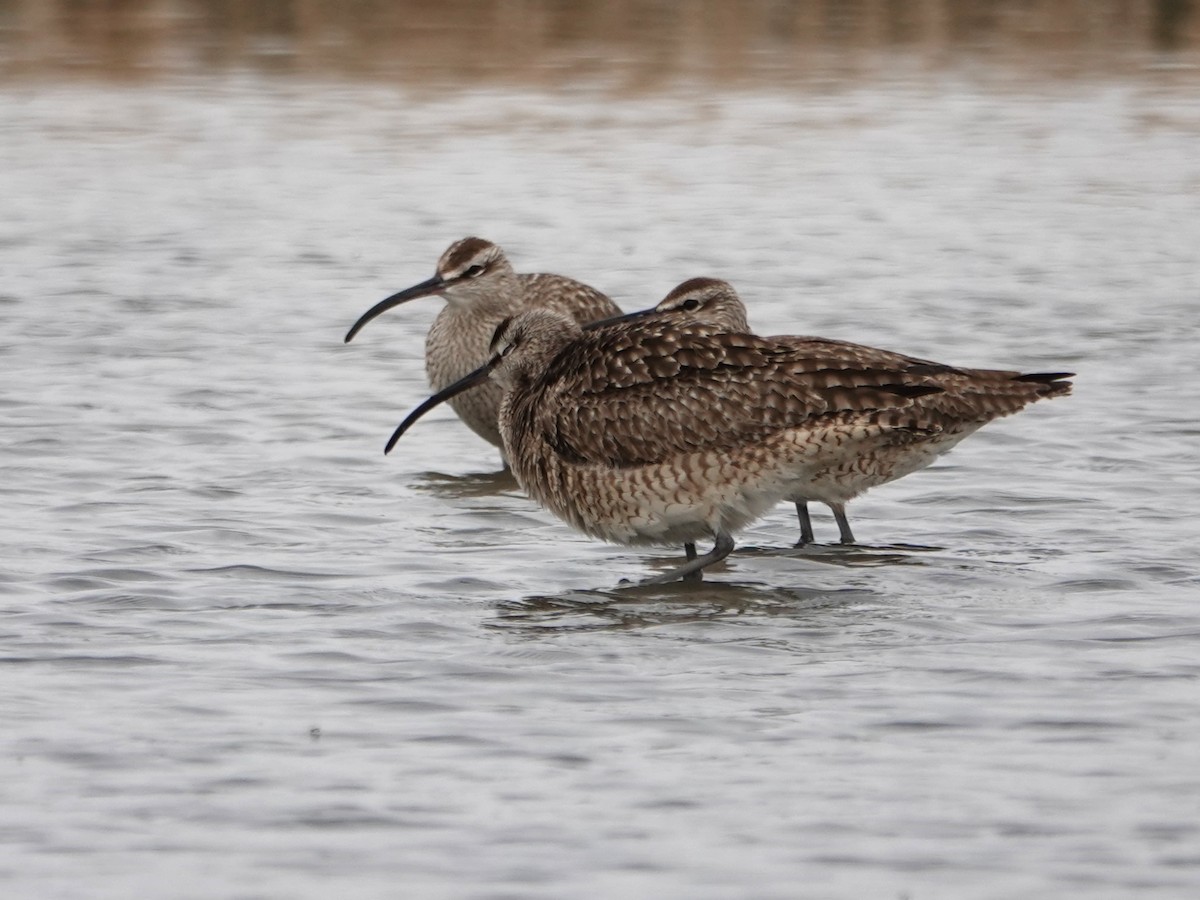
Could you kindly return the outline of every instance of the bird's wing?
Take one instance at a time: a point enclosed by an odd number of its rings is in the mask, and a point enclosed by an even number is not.
[[[557,356],[527,395],[515,399],[514,426],[535,429],[567,460],[622,466],[650,464],[684,453],[733,448],[758,441],[785,428],[819,427],[835,416],[839,422],[858,416],[864,421],[882,421],[878,414],[911,408],[916,399],[942,390],[926,383],[924,375],[909,375],[901,368],[859,366],[836,352],[818,352],[748,335],[691,333],[685,330],[641,328],[588,333]],[[913,424],[893,416],[883,417],[900,428]]]

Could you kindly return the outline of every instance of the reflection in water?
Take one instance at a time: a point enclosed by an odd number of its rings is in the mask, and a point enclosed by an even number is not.
[[[538,595],[498,603],[496,620],[487,624],[491,627],[534,634],[549,631],[577,632],[626,630],[668,625],[679,625],[745,615],[760,617],[781,616],[802,616],[814,610],[880,600],[874,592],[851,589],[825,590],[777,587],[759,583],[710,580],[700,583],[642,586],[634,586],[613,590],[571,591],[556,595]]]
[[[269,71],[393,78],[416,85],[496,79],[558,83],[565,77],[603,79],[634,89],[681,77],[729,80],[823,73],[869,74],[875,65],[891,66],[887,51],[899,51],[932,66],[964,57],[1008,60],[1037,69],[1105,69],[1137,67],[1150,52],[1194,53],[1200,45],[1200,18],[1193,0],[1023,0],[923,0],[903,3],[880,0],[744,0],[714,4],[663,4],[654,0],[476,0],[324,3],[319,0],[141,0],[119,3],[102,0],[12,0],[0,4],[0,74],[87,72],[132,77],[182,70],[250,67]]]
[[[901,544],[874,545],[860,544],[848,545],[836,544],[810,544],[789,549],[750,547],[738,547],[739,555],[748,557],[757,556],[791,557],[809,561],[850,568],[859,567],[873,567],[898,564],[913,565],[923,565],[923,560],[912,554],[940,552],[946,548],[929,545]]]
[[[456,475],[433,472],[420,473],[412,478],[411,485],[413,489],[427,492],[448,500],[467,498],[492,496],[521,490],[510,469],[502,469],[494,472],[485,472]]]
[[[802,616],[813,610],[868,602],[878,603],[881,597],[874,589],[780,586],[778,575],[765,567],[741,566],[735,575],[722,568],[699,582],[676,582],[665,585],[647,585],[626,581],[611,589],[574,590],[555,595],[534,595],[498,603],[499,620],[491,626],[539,633],[546,631],[606,631],[692,623],[734,616]],[[815,546],[800,548],[739,547],[734,555],[762,560],[776,559],[788,563],[789,581],[805,581],[805,576],[817,573],[806,564],[815,562],[848,568],[923,565],[949,570],[971,565],[969,561],[946,556],[931,557],[928,563],[914,554],[941,548],[909,546],[877,547]],[[663,560],[664,566],[677,564],[677,560]]]

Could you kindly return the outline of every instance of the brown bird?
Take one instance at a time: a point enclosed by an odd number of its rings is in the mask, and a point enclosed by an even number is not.
[[[585,284],[563,276],[551,274],[517,274],[499,246],[477,237],[468,237],[455,242],[442,254],[432,278],[389,296],[362,315],[345,336],[347,343],[370,321],[395,306],[424,296],[441,295],[447,302],[434,321],[426,337],[425,364],[428,378],[433,391],[440,391],[488,361],[490,341],[500,321],[532,309],[548,309],[561,312],[581,324],[620,314],[620,310],[608,297]],[[449,403],[461,420],[481,437],[495,446],[503,447],[497,422],[502,391],[496,383],[487,383],[452,399]]]
[[[856,542],[845,512],[845,503],[872,487],[892,481],[925,467],[970,434],[994,419],[1008,415],[1041,398],[1070,394],[1071,383],[1062,381],[1073,373],[1024,374],[1014,371],[958,368],[854,343],[815,337],[776,335],[768,339],[785,344],[797,352],[825,360],[829,367],[900,369],[910,375],[922,375],[922,383],[943,389],[918,399],[915,406],[936,415],[941,431],[927,440],[874,450],[860,457],[838,461],[819,473],[802,492],[788,499],[794,502],[801,528],[799,546],[814,541],[807,501],[819,501],[831,507],[844,545]],[[654,308],[622,317],[623,321],[670,323],[675,327],[749,333],[745,307],[731,284],[713,279],[694,279],[679,286]]]
[[[515,476],[531,497],[576,529],[611,542],[634,545],[685,545],[689,562],[646,583],[694,578],[733,550],[733,534],[762,515],[781,499],[810,495],[812,484],[834,472],[854,472],[857,461],[904,459],[911,444],[936,444],[955,423],[947,414],[918,404],[944,389],[929,382],[927,367],[859,365],[826,348],[799,348],[786,342],[650,317],[614,321],[586,331],[570,319],[549,311],[533,311],[503,322],[497,329],[488,363],[425,401],[394,431],[387,450],[428,410],[490,377],[504,390],[498,425]],[[724,283],[695,278],[671,292],[674,299],[700,298]],[[713,551],[695,558],[694,542],[712,536]]]

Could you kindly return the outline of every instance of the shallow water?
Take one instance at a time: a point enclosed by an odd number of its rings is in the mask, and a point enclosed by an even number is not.
[[[0,864],[9,897],[180,897],[872,897],[1191,896],[1200,881],[1200,642],[1196,356],[1200,348],[1200,123],[1193,84],[1159,76],[1007,85],[942,71],[899,83],[716,91],[683,86],[634,98],[587,90],[470,89],[431,95],[387,87],[233,74],[132,85],[6,83],[1,89],[0,360],[3,663]],[[794,549],[796,518],[785,506],[741,536],[736,554],[701,585],[616,591],[617,582],[676,563],[676,553],[605,546],[576,535],[525,499],[488,448],[444,411],[426,419],[385,459],[381,447],[397,421],[425,396],[421,342],[438,300],[388,313],[347,346],[343,332],[376,299],[428,276],[446,243],[471,232],[499,241],[521,270],[569,273],[609,292],[627,309],[650,305],[683,278],[708,273],[736,283],[758,330],[844,337],[961,364],[1078,371],[1076,392],[985,428],[935,467],[860,498],[849,510],[863,546]],[[819,541],[835,539],[833,520],[816,510]]]

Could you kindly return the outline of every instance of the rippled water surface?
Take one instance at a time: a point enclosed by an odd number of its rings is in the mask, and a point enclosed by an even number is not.
[[[1191,897],[1200,883],[1200,541],[1196,358],[1200,350],[1200,118],[1193,84],[1163,76],[1008,85],[945,72],[884,85],[665,90],[634,98],[587,90],[470,89],[432,94],[349,83],[233,75],[129,85],[8,83],[0,87],[1,540],[0,869],[10,897]],[[626,309],[648,306],[689,275],[724,276],[742,291],[757,330],[843,337],[967,365],[1076,370],[1076,393],[990,425],[933,468],[871,493],[850,506],[861,547],[840,548],[831,518],[817,510],[818,547],[795,551],[796,518],[784,505],[741,537],[738,551],[701,585],[617,591],[617,582],[673,565],[678,554],[601,545],[575,534],[524,498],[489,448],[441,411],[383,456],[389,431],[427,393],[420,354],[437,299],[390,312],[345,346],[343,332],[376,299],[426,277],[449,241],[472,232],[500,242],[521,271],[562,271],[610,292]]]

